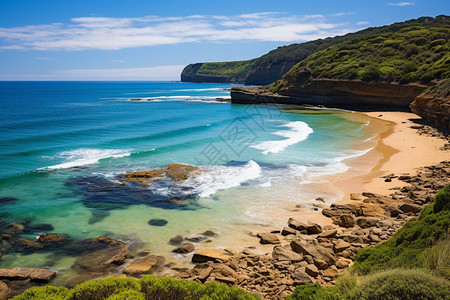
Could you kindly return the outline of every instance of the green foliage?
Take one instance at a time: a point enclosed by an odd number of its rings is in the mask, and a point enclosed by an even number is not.
[[[65,298],[69,292],[68,288],[63,287],[47,286],[42,287],[34,287],[27,290],[22,294],[12,298],[12,300],[56,300],[65,299]]]
[[[69,293],[65,299],[70,300],[85,300],[83,299],[100,300],[107,299],[111,296],[115,294],[119,294],[127,292],[131,290],[136,292],[140,291],[140,285],[135,279],[131,278],[127,278],[107,277],[109,278],[104,278],[85,282],[75,286]]]
[[[441,189],[436,195],[434,204],[426,206],[422,211],[418,220],[406,223],[395,235],[385,242],[374,247],[362,249],[358,252],[353,269],[362,274],[366,274],[380,270],[396,268],[415,268],[422,267],[424,262],[424,251],[447,237],[450,223],[450,211],[448,205],[449,190],[450,184]]]
[[[450,280],[450,240],[448,237],[445,239],[440,241],[432,247],[425,250],[424,253],[423,267],[428,270],[430,270],[434,273],[447,279]]]
[[[131,278],[125,278],[111,277],[89,281],[83,283],[75,286],[71,291],[64,287],[58,287],[48,286],[32,288],[20,295],[15,297],[14,300],[29,300],[33,299],[42,300],[46,299],[53,300],[118,300],[132,299],[141,300],[197,300],[256,300],[260,297],[248,293],[237,287],[229,287],[224,284],[220,284],[213,282],[206,284],[202,284],[195,282],[191,282],[164,277],[145,276],[138,280]]]
[[[337,292],[335,287],[323,287],[318,283],[311,283],[303,285],[296,287],[296,288],[293,294],[286,297],[286,300],[336,300],[340,299]]]
[[[397,32],[388,32],[381,36],[377,35],[366,36],[344,42],[315,53],[293,67],[288,74],[295,75],[305,68],[313,69],[313,78],[358,79],[365,81],[394,81],[402,83],[417,82],[427,83],[436,79],[450,78],[450,53],[444,49],[450,49],[450,24],[438,26],[404,28]],[[348,49],[355,49],[353,52]]]
[[[385,300],[404,299],[418,299],[441,300],[448,299],[450,292],[450,286],[447,280],[432,275],[419,270],[392,270],[372,275],[362,279],[360,284],[350,294],[345,297],[347,299],[361,300],[368,299],[381,299]]]
[[[434,213],[438,213],[441,211],[446,210],[450,210],[450,184],[448,184],[436,194],[435,199],[434,209]]]
[[[364,53],[366,55],[357,62],[363,62],[379,51],[386,51],[382,57],[387,57],[402,51],[408,58],[418,54],[427,43],[434,48],[430,50],[434,53],[448,53],[448,34],[444,31],[434,31],[430,36],[426,30],[430,27],[444,27],[450,24],[448,16],[441,15],[435,18],[424,17],[381,27],[373,27],[349,34],[297,44],[279,47],[260,57],[252,60],[221,63],[201,63],[188,65],[182,72],[182,80],[206,82],[236,82],[248,84],[269,84],[277,80],[295,65],[313,54],[332,46],[340,44],[340,51],[333,52],[333,58],[342,61],[350,62],[360,50],[361,44],[366,37],[371,37],[370,44],[382,45],[387,50],[369,47]],[[341,68],[340,72],[333,72],[333,78],[356,78],[356,72],[351,70],[351,65],[346,68]],[[393,32],[400,32],[401,37],[392,36]],[[419,78],[424,74],[420,74],[412,78]],[[409,40],[405,44],[404,36]]]

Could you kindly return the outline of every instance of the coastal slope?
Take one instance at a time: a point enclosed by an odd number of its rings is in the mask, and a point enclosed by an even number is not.
[[[353,39],[382,34],[396,32],[403,28],[415,26],[427,27],[444,25],[449,23],[449,16],[441,15],[434,18],[430,17],[423,17],[380,27],[372,27],[354,33],[297,44],[279,47],[258,58],[250,60],[227,62],[208,62],[191,64],[185,67],[181,75],[181,81],[186,82],[236,83],[240,83],[250,85],[262,85],[269,84],[279,79],[295,65],[312,54],[330,47]]]

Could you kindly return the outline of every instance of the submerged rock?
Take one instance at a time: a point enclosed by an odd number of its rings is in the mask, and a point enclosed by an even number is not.
[[[16,201],[19,200],[18,198],[14,197],[0,197],[0,205],[8,204]]]
[[[38,236],[37,241],[41,243],[58,243],[67,241],[68,237],[69,239],[68,235],[62,235],[54,233],[46,233]]]
[[[165,226],[168,222],[167,220],[161,219],[152,219],[148,221],[148,224],[152,226]]]

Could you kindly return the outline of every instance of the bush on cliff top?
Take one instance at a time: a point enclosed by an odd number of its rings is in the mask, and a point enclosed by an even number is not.
[[[402,83],[421,82],[426,84],[435,79],[450,78],[450,25],[446,24],[438,27],[431,27],[415,26],[402,29],[396,32],[389,32],[382,34],[361,37],[336,45],[315,53],[296,65],[288,72],[287,76],[294,76],[305,68],[313,69],[313,78],[350,79],[360,79],[366,81],[385,81],[390,82],[394,81]]]
[[[237,299],[248,300],[259,299],[259,297],[248,293],[239,288],[213,282],[212,283],[202,284],[169,278],[150,276],[145,276],[138,280],[131,278],[122,278],[112,277],[94,280],[80,284],[69,290],[63,287],[55,287],[49,286],[32,288],[26,291],[22,294],[13,298],[15,300],[42,300],[46,299],[57,300],[83,300],[87,299],[94,300],[150,299],[159,300],[177,300],[181,299],[190,300],[217,300],[215,299],[233,300]]]

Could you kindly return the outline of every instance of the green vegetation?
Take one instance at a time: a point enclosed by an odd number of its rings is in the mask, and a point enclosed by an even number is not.
[[[285,298],[289,300],[330,300],[347,299],[351,300],[372,299],[394,300],[395,299],[430,299],[428,300],[448,299],[450,292],[450,287],[447,280],[433,275],[420,270],[408,270],[394,269],[358,278],[359,283],[356,283],[356,276],[354,276],[354,285],[349,286],[344,282],[337,281],[336,286],[327,287],[323,287],[316,283],[297,287],[293,294]]]
[[[410,27],[419,26],[423,28],[447,26],[450,25],[450,21],[448,16],[441,15],[435,18],[425,17],[392,24],[385,26],[368,28],[357,32],[331,38],[321,39],[303,43],[279,47],[260,57],[252,60],[243,61],[212,63],[200,63],[188,65],[183,71],[181,75],[183,81],[212,82],[230,82],[260,85],[269,84],[279,79],[296,64],[317,52],[339,44],[353,40],[370,36],[375,36],[397,32],[405,28]],[[438,53],[443,53],[448,52],[448,37],[433,38],[433,42],[430,45],[432,51]],[[390,68],[396,68],[395,65],[385,64],[381,70],[377,69],[382,73],[380,74],[373,68],[369,68],[360,74],[361,77],[367,79],[389,73]],[[395,50],[400,46],[395,39],[391,41],[386,41],[386,45]],[[420,45],[432,37],[425,36],[423,41],[420,36],[414,42],[419,48],[424,45]],[[414,47],[402,49],[413,55],[418,49]],[[404,67],[407,70],[414,70],[415,66],[411,63]],[[386,48],[383,53],[384,57],[390,55],[391,49]],[[344,57],[347,55],[351,55],[351,51],[339,53]],[[409,82],[415,80],[406,80]]]
[[[373,247],[360,250],[357,255],[355,263],[350,270],[351,274],[347,274],[337,278],[335,287],[323,287],[316,283],[297,287],[293,294],[286,298],[291,300],[304,299],[390,299],[450,299],[450,240],[449,236],[450,212],[450,183],[436,194],[434,203],[425,207],[418,220],[409,222],[392,237],[384,243]]]
[[[131,278],[122,278],[112,277],[94,280],[80,284],[69,290],[63,287],[58,287],[48,286],[31,288],[20,295],[13,298],[15,300],[83,300],[87,299],[94,300],[123,300],[127,299],[146,300],[208,300],[247,300],[260,299],[256,296],[248,293],[237,287],[229,287],[224,284],[213,283],[202,284],[195,282],[190,282],[169,278],[150,276],[145,276],[138,280]]]
[[[417,26],[404,28],[396,32],[392,32],[359,38],[339,44],[322,51],[315,53],[292,68],[288,73],[293,75],[307,67],[313,70],[313,78],[360,79],[366,81],[394,81],[402,83],[421,82],[426,84],[435,79],[442,79],[450,77],[450,25],[442,25],[438,27],[429,27]]]

